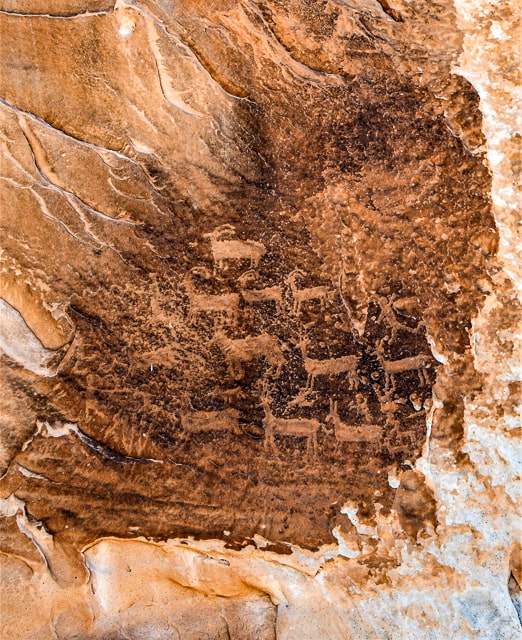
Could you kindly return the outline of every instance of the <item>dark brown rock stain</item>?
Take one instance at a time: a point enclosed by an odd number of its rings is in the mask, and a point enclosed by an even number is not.
[[[346,500],[373,505],[376,491],[385,511],[395,505],[405,530],[414,537],[435,517],[432,499],[410,471],[397,495],[388,485],[387,471],[419,457],[426,437],[426,416],[439,363],[431,355],[428,333],[448,352],[455,383],[433,425],[433,435],[458,443],[462,408],[461,387],[470,380],[469,327],[487,280],[486,264],[497,244],[488,196],[490,178],[477,148],[481,143],[476,95],[464,80],[451,77],[450,66],[459,44],[445,42],[444,33],[453,29],[452,15],[439,16],[438,36],[423,45],[419,14],[401,15],[388,2],[355,11],[328,3],[178,3],[176,11],[144,1],[145,12],[136,12],[136,34],[146,46],[144,21],[151,20],[165,55],[175,57],[180,46],[203,67],[200,90],[217,91],[206,118],[190,118],[173,111],[171,123],[155,101],[130,127],[128,101],[142,99],[129,74],[130,90],[111,76],[111,54],[117,70],[123,69],[120,52],[111,52],[112,16],[85,18],[87,39],[62,72],[63,101],[51,96],[61,68],[58,58],[72,47],[61,21],[32,21],[42,40],[53,34],[52,64],[44,66],[42,48],[33,53],[19,44],[18,58],[41,68],[45,80],[45,103],[29,89],[19,89],[20,71],[6,71],[2,96],[10,140],[18,140],[18,160],[33,177],[35,198],[25,189],[7,188],[7,250],[51,289],[53,298],[62,302],[75,326],[78,345],[71,360],[54,379],[36,379],[13,369],[12,375],[39,421],[55,425],[74,422],[80,430],[57,438],[38,435],[15,458],[3,480],[5,496],[14,490],[30,514],[63,542],[77,545],[103,535],[222,537],[237,546],[261,533],[283,553],[287,542],[310,548],[329,542],[338,511]],[[21,136],[18,118],[33,132],[64,189],[50,187],[30,138]],[[149,53],[134,70],[135,77],[153,79]],[[2,17],[16,35],[28,18]],[[90,78],[90,95],[75,90],[78,77]],[[39,211],[43,197],[59,223]],[[142,122],[156,118],[157,136]],[[120,225],[92,212],[126,219]],[[97,186],[92,192],[89,171],[94,172]],[[26,180],[15,166],[15,182]],[[143,149],[148,134],[152,152]],[[71,160],[60,165],[61,152]]]
[[[436,511],[436,503],[433,492],[427,485],[425,478],[422,473],[408,469],[401,475],[401,482],[395,498],[394,508],[398,514],[400,522],[405,532],[416,541],[419,536],[428,535],[435,529],[437,524]]]

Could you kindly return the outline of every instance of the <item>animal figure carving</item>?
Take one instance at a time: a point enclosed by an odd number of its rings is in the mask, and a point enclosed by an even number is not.
[[[249,260],[251,268],[257,268],[262,258],[266,252],[265,246],[261,243],[250,240],[243,240],[232,237],[228,237],[230,234],[235,235],[235,226],[227,224],[220,227],[209,233],[204,234],[203,237],[210,239],[211,251],[214,263],[214,271],[223,269],[226,261]]]
[[[228,408],[221,411],[192,411],[184,413],[181,418],[181,423],[185,433],[197,433],[209,431],[230,431],[234,433],[241,433],[239,426],[239,420],[240,414],[238,410],[232,408]]]
[[[282,367],[287,361],[283,354],[277,338],[265,332],[261,334],[238,339],[231,339],[222,331],[217,331],[212,342],[218,345],[228,361],[229,369],[230,374],[236,379],[242,378],[244,374],[243,368],[243,364],[258,359],[265,359],[269,366],[267,371],[267,375],[272,375],[279,377]]]
[[[359,384],[359,379],[357,373],[357,367],[359,360],[359,356],[355,355],[349,355],[321,360],[309,358],[307,350],[308,342],[307,338],[302,338],[298,344],[300,346],[305,369],[308,375],[306,387],[306,391],[312,391],[317,376],[336,375],[347,373],[349,377],[351,387],[357,389]]]
[[[242,297],[246,303],[251,304],[270,302],[274,302],[279,310],[281,310],[283,305],[283,289],[279,285],[262,289],[243,289],[241,292]]]
[[[274,434],[288,436],[306,437],[307,441],[307,455],[310,450],[314,453],[317,448],[317,432],[322,425],[318,420],[306,418],[279,418],[273,415],[268,397],[262,397],[261,400],[265,415],[263,420],[263,424],[265,431],[265,449],[269,444],[275,449]]]
[[[240,303],[240,298],[239,294],[231,292],[223,294],[205,294],[196,292],[192,278],[189,274],[184,280],[184,285],[189,297],[190,305],[189,312],[187,318],[189,322],[193,321],[199,314],[206,314],[214,316],[214,319],[225,321],[231,323],[236,322]]]
[[[327,422],[332,422],[334,430],[335,437],[338,443],[347,442],[357,442],[381,440],[383,436],[383,429],[381,425],[370,424],[354,425],[344,423],[339,416],[337,406],[337,401],[330,400],[330,412],[326,419]]]
[[[322,310],[324,307],[324,303],[331,291],[327,286],[318,286],[306,288],[298,288],[297,283],[297,277],[306,275],[301,270],[296,269],[287,276],[287,280],[291,290],[294,302],[293,303],[293,312],[296,316],[300,314],[303,302],[318,300],[320,303]]]
[[[429,384],[429,378],[427,374],[427,370],[431,365],[434,359],[430,356],[425,354],[421,354],[396,360],[388,360],[385,358],[382,340],[376,344],[376,351],[379,357],[380,362],[385,372],[385,383],[386,389],[395,388],[394,376],[397,374],[412,371],[417,371],[420,385]]]
[[[262,288],[255,288],[252,286],[257,280],[257,273],[253,270],[248,270],[238,278],[238,282],[241,288],[241,294],[244,302],[251,305],[261,303],[268,303],[273,302],[280,312],[283,308],[283,287],[279,286],[274,286]]]
[[[415,329],[403,323],[398,320],[395,312],[397,309],[395,301],[397,299],[393,295],[390,302],[386,297],[375,295],[372,299],[377,303],[379,308],[378,317],[383,320],[391,328],[391,339],[392,343],[396,339],[398,331],[414,334],[418,333],[419,329],[419,324]],[[406,299],[405,300],[410,302],[411,305],[412,298]],[[405,317],[409,315],[402,313]]]

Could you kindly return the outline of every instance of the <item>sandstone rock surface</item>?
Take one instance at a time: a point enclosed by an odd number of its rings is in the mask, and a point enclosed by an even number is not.
[[[388,1],[165,1],[6,0],[0,5],[2,178],[1,392],[2,622],[7,638],[235,639],[459,638],[520,638],[520,446],[519,262],[516,255],[517,193],[521,137],[516,132],[516,3]]]

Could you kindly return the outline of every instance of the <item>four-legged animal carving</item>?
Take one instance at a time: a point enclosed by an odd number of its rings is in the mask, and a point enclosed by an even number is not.
[[[266,252],[265,246],[261,243],[250,240],[244,240],[226,236],[235,235],[235,226],[226,224],[209,233],[204,234],[203,237],[210,239],[211,251],[214,262],[214,271],[223,269],[226,261],[249,260],[251,268],[257,268],[262,258]]]
[[[294,301],[293,308],[293,313],[298,316],[300,314],[301,308],[303,303],[309,301],[319,301],[322,309],[324,307],[324,303],[331,291],[327,286],[318,286],[300,289],[297,285],[297,277],[306,275],[301,270],[296,269],[287,276],[287,280],[291,290]]]
[[[349,355],[321,360],[309,358],[307,352],[308,340],[302,337],[298,344],[300,346],[304,364],[308,376],[306,388],[308,391],[312,391],[314,386],[315,378],[320,375],[337,375],[346,372],[349,376],[351,386],[357,389],[359,382],[357,374],[357,367],[359,360],[359,356],[355,355]]]
[[[330,412],[326,419],[333,424],[335,438],[338,443],[347,442],[357,442],[381,440],[383,435],[383,429],[381,425],[370,424],[354,425],[343,423],[339,416],[337,408],[337,401],[330,400]]]
[[[241,290],[241,295],[245,303],[252,305],[262,303],[275,303],[276,307],[279,312],[283,312],[284,300],[283,296],[284,294],[283,287],[278,285],[261,288],[254,288],[253,285],[257,283],[258,276],[255,270],[251,269],[239,276],[237,280]]]
[[[191,323],[198,315],[203,314],[213,315],[216,318],[224,320],[231,323],[236,321],[240,302],[240,298],[239,294],[231,292],[223,294],[208,294],[196,293],[192,279],[189,274],[184,280],[184,284],[190,301],[190,307],[187,319]]]
[[[260,289],[243,289],[241,292],[243,299],[246,303],[251,304],[270,302],[274,302],[278,310],[281,311],[283,306],[283,289],[279,286],[273,286]]]
[[[219,346],[228,361],[230,374],[236,379],[240,379],[244,375],[242,364],[258,359],[264,358],[270,366],[265,374],[277,377],[280,375],[282,367],[287,361],[283,354],[277,338],[265,332],[261,334],[238,339],[231,339],[222,331],[217,331],[214,336],[213,342]]]
[[[182,414],[181,423],[185,433],[196,433],[208,431],[230,431],[237,434],[241,433],[238,422],[240,415],[238,410],[232,408],[228,408],[221,411],[190,411]]]
[[[205,235],[210,239],[215,272],[223,269],[226,261],[249,260],[251,269],[238,280],[241,294],[231,292],[217,295],[196,293],[190,273],[184,282],[190,301],[189,321],[199,314],[212,314],[218,319],[231,323],[236,321],[241,300],[248,304],[274,302],[281,311],[285,297],[283,287],[247,288],[253,286],[250,280],[266,251],[264,245],[258,242],[236,239],[233,225],[224,225]],[[215,332],[212,342],[220,348],[227,360],[230,374],[237,380],[243,377],[245,363],[263,359],[269,366],[264,375],[278,377],[286,361],[277,337],[266,333],[235,339],[229,337],[220,329]],[[311,405],[306,396],[313,390],[316,377],[348,374],[351,387],[357,389],[359,385],[357,370],[359,355],[348,355],[320,360],[308,357],[308,341],[305,336],[297,343],[300,348],[307,377],[306,387],[291,404]],[[264,409],[265,446],[274,445],[274,434],[303,437],[307,438],[307,451],[317,449],[317,433],[322,424],[314,418],[277,418],[272,412],[269,400],[265,393],[260,401]],[[233,408],[220,411],[191,411],[182,416],[182,424],[185,432],[220,430],[238,432],[239,412]],[[375,348],[385,375],[385,392],[395,388],[394,375],[416,370],[421,384],[429,383],[426,369],[431,365],[432,357],[424,354],[393,360],[386,359],[382,340]],[[337,443],[374,441],[383,438],[383,426],[371,424],[353,425],[346,424],[340,419],[336,401],[330,400],[330,411],[326,420],[332,423]],[[299,317],[304,302],[318,301],[322,309],[331,292],[326,285],[299,289],[297,279],[305,274],[297,268],[288,275],[287,280],[293,296],[293,313]],[[411,332],[416,331],[399,323],[387,301],[378,299],[383,316],[391,326],[393,337],[402,327]]]
[[[269,444],[275,449],[274,435],[277,434],[287,436],[292,436],[305,437],[307,440],[307,455],[311,449],[314,454],[317,447],[317,433],[322,424],[317,419],[301,418],[277,418],[272,412],[268,398],[264,396],[260,399],[265,415],[263,421],[263,425],[265,429],[265,448]]]
[[[380,362],[385,372],[385,385],[386,389],[395,388],[394,376],[397,374],[412,371],[417,371],[419,379],[419,384],[424,385],[429,384],[429,378],[427,374],[427,370],[434,360],[431,356],[424,354],[403,358],[396,360],[387,360],[384,355],[383,345],[383,341],[376,343],[376,351],[379,357]]]

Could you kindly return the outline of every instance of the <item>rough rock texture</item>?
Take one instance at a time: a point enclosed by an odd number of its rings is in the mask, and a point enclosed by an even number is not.
[[[217,2],[145,0],[136,2],[5,0],[0,7],[3,66],[0,91],[2,154],[1,355],[2,612],[6,638],[183,639],[508,638],[520,638],[521,556],[515,506],[520,494],[519,377],[515,177],[521,144],[515,130],[515,3],[292,0]]]

